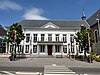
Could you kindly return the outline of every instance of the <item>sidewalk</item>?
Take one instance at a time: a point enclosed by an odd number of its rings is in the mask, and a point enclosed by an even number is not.
[[[51,64],[63,65],[69,68],[70,67],[76,67],[91,68],[100,68],[100,62],[93,61],[95,62],[91,63],[88,63],[83,61],[73,60],[75,59],[63,58],[27,58],[19,59],[15,61],[11,61],[7,58],[0,58],[0,66],[9,67],[44,67],[46,65],[53,65]]]

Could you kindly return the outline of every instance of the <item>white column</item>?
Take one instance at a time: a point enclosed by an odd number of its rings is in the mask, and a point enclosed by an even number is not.
[[[52,34],[52,41],[55,41],[55,34]]]
[[[47,46],[46,44],[45,46],[45,51],[46,55],[48,55]]]
[[[61,55],[63,55],[63,45],[61,45]]]
[[[38,37],[38,41],[41,41],[41,34],[38,34],[37,39]]]
[[[39,45],[37,45],[37,53],[39,56]]]
[[[61,33],[59,36],[59,41],[63,41],[62,40],[63,35]]]

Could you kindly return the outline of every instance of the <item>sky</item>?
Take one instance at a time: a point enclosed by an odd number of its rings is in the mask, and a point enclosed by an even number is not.
[[[4,26],[3,27],[11,25],[14,23],[19,22],[26,19],[29,20],[81,20],[81,18],[83,10],[84,9],[85,14],[87,18],[87,19],[95,12],[99,9],[100,9],[100,0],[0,0],[0,25]]]

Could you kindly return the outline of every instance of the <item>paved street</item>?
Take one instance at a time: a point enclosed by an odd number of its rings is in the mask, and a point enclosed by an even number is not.
[[[99,62],[95,62],[95,60],[93,63],[89,63],[81,61],[73,60],[74,59],[62,58],[31,58],[21,59],[14,61],[9,61],[9,59],[7,58],[0,58],[0,71],[14,71],[12,72],[16,71],[20,71],[35,72],[44,72],[44,66],[46,65],[50,65],[55,64],[60,66],[64,66],[79,74],[79,73],[86,74],[84,73],[93,74],[100,74],[100,63]]]

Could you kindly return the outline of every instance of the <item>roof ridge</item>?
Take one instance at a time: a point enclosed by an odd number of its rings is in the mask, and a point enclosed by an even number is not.
[[[82,20],[21,20],[24,21],[84,21]]]

